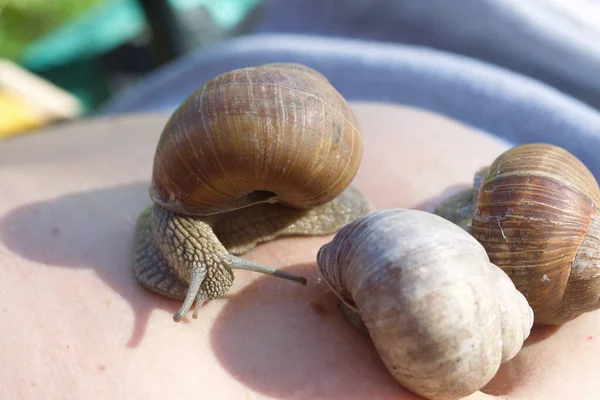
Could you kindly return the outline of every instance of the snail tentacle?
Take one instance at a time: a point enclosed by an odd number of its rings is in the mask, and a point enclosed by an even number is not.
[[[181,280],[187,282],[185,295],[180,299],[185,301],[178,313],[173,316],[175,321],[181,320],[183,316],[192,306],[195,300],[198,308],[206,301],[220,297],[230,288],[233,282],[233,274],[228,265],[229,254],[216,237],[210,225],[202,219],[178,215],[156,205],[152,209],[152,216],[150,220],[153,244],[163,263],[171,267],[170,272]],[[145,286],[157,292],[156,286],[146,281]],[[140,275],[137,280],[143,279]],[[145,261],[139,259],[138,263]]]
[[[244,222],[236,232],[250,231],[254,233],[241,235],[249,241],[242,240],[232,232],[222,238],[227,243],[243,243],[246,251],[256,246],[261,240],[257,232],[265,233],[269,230],[260,222],[267,216],[277,216],[288,227],[268,234],[269,240],[279,236],[303,233],[302,228],[310,222],[318,229],[319,223],[315,224],[312,210],[301,212],[278,205],[270,205],[274,208],[265,207],[264,213],[249,211],[245,209],[232,212],[226,217],[219,216],[197,217],[182,216],[155,205],[146,209],[138,219],[135,266],[136,278],[146,287],[158,293],[185,301],[173,318],[178,323],[196,301],[196,308],[193,314],[197,316],[200,308],[204,302],[221,297],[233,284],[233,269],[243,269],[297,282],[305,285],[307,279],[234,256],[223,244],[213,229],[217,220],[237,219]],[[245,217],[238,219],[234,214],[245,213]],[[290,221],[295,221],[295,228],[290,228]],[[340,219],[334,219],[332,224],[338,224]],[[278,222],[273,222],[271,226],[278,226]],[[322,228],[333,229],[334,225]],[[267,205],[256,205],[261,208]],[[366,212],[367,208],[359,211]]]
[[[173,317],[175,322],[180,322],[185,314],[187,313],[196,300],[196,309],[193,316],[195,319],[197,316],[197,311],[199,307],[201,307],[205,300],[200,290],[202,284],[206,276],[206,269],[197,267],[192,270],[190,282],[186,297],[180,309]]]
[[[286,272],[265,266],[261,264],[239,258],[240,257],[230,256],[229,259],[229,264],[228,264],[231,269],[235,269],[246,270],[266,274],[285,279],[298,282],[305,286],[307,282],[306,279]]]

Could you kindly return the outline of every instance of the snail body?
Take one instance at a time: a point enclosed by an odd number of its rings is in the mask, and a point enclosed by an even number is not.
[[[337,232],[333,240],[319,250],[317,258],[319,272],[323,280],[342,302],[346,316],[354,325],[368,332],[382,361],[394,378],[407,389],[428,399],[458,399],[477,391],[490,381],[502,363],[516,356],[529,334],[533,319],[532,310],[506,274],[490,262],[484,248],[463,229],[436,215],[422,211],[402,209],[379,210],[353,221]]]
[[[134,271],[140,284],[162,295],[183,300],[184,304],[174,317],[177,322],[196,302],[195,318],[203,302],[222,296],[233,283],[233,269],[248,269],[306,284],[305,279],[236,257],[263,242],[287,235],[320,235],[332,233],[347,223],[369,212],[371,207],[367,199],[351,183],[357,172],[362,156],[362,137],[356,118],[345,100],[323,75],[312,69],[298,64],[278,63],[234,70],[213,78],[189,96],[174,112],[167,122],[159,139],[154,160],[150,193],[153,204],[141,213],[136,223]]]
[[[514,147],[501,154],[490,166],[482,170],[471,192],[472,205],[466,206],[464,201],[459,208],[471,214],[460,222],[485,248],[491,260],[510,276],[518,290],[522,292],[534,311],[536,325],[558,325],[571,320],[582,314],[600,308],[600,221],[597,214],[600,209],[600,190],[593,175],[582,162],[569,152],[554,145],[533,143]],[[455,202],[462,194],[464,200],[469,196],[464,192],[444,202],[435,212],[456,223],[456,215],[448,215]]]

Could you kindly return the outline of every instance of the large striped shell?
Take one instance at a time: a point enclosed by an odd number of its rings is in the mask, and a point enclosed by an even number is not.
[[[298,64],[277,63],[235,70],[215,77],[189,96],[173,114],[164,128],[158,144],[154,162],[151,195],[154,202],[176,213],[188,215],[208,215],[236,209],[260,202],[280,202],[296,208],[306,208],[332,200],[346,188],[354,178],[361,160],[363,147],[361,135],[356,118],[345,100],[323,75],[312,69]]]
[[[522,292],[534,311],[536,324],[560,324],[600,307],[600,222],[597,216],[600,204],[600,190],[594,177],[581,161],[565,150],[556,146],[536,143],[517,146],[500,155],[490,166],[482,180],[477,196],[472,220],[471,233],[484,246],[492,262],[500,267],[510,276],[518,290]]]

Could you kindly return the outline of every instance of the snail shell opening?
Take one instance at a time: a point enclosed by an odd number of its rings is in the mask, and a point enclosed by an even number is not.
[[[357,119],[346,101],[324,76],[311,68],[299,64],[277,63],[235,70],[218,76],[207,82],[186,99],[175,111],[165,125],[156,150],[150,196],[155,203],[177,213],[187,215],[207,215],[225,212],[258,203],[277,202],[296,208],[307,208],[330,201],[342,192],[355,177],[362,157],[363,143]]]

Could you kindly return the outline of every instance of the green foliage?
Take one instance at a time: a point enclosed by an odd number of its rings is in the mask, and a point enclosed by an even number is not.
[[[0,0],[0,58],[17,59],[22,49],[32,41],[65,24],[89,9],[89,8],[106,0]]]

